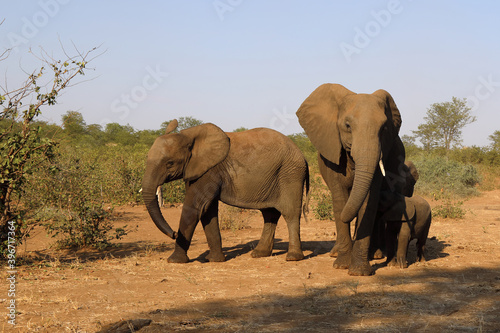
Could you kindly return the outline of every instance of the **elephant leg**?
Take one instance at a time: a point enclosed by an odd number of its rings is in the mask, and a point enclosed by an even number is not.
[[[380,192],[381,179],[374,179],[369,193],[358,213],[358,217],[356,229],[356,233],[353,246],[348,274],[356,276],[365,276],[372,275],[374,271],[369,262],[369,254],[370,240],[372,233],[378,206],[378,196]]]
[[[330,257],[337,257],[338,255],[338,242],[336,241],[330,252]]]
[[[264,225],[261,237],[256,247],[252,252],[252,257],[255,258],[270,256],[272,252],[276,227],[281,214],[280,212],[273,208],[263,209],[261,210],[264,220]]]
[[[374,224],[373,231],[370,243],[369,258],[376,259],[382,259],[384,256],[384,250],[386,250],[385,227],[385,222],[380,219],[380,214],[377,214]]]
[[[175,248],[173,253],[168,259],[168,263],[185,263],[189,262],[189,257],[187,256],[187,252],[190,246],[193,234],[195,229],[198,222],[198,211],[193,209],[192,206],[184,204],[183,209],[181,216],[179,227],[178,235],[176,239]]]
[[[332,166],[322,155],[318,153],[318,164],[320,172],[330,191],[332,198],[332,203],[336,229],[336,235],[335,244],[330,253],[331,256],[336,258],[332,266],[337,269],[346,269],[349,267],[352,248],[352,241],[350,227],[350,223],[342,223],[341,214],[349,196],[349,186],[345,185],[350,182],[346,180],[345,167],[345,160],[342,160],[342,165]]]
[[[424,229],[418,237],[417,244],[417,260],[420,262],[425,262],[426,260],[424,255],[425,249],[426,240],[427,240],[431,222],[429,217],[426,222],[425,228]]]
[[[347,269],[349,266],[350,256],[352,248],[352,241],[350,228],[350,224],[340,222],[340,215],[343,207],[347,198],[342,200],[333,200],[333,208],[336,227],[336,238],[335,243],[330,252],[330,257],[339,258],[339,252],[341,253],[341,257],[338,261],[338,263],[335,259],[333,266],[334,268],[343,269]]]
[[[386,253],[387,257],[386,262],[388,266],[396,266],[396,256],[395,258],[397,240],[397,236],[399,232],[401,224],[399,221],[395,221],[391,222],[387,222],[386,235]]]
[[[206,237],[210,252],[206,258],[211,262],[221,262],[225,261],[225,257],[222,250],[222,244],[219,225],[218,218],[218,200],[214,200],[209,206],[206,213],[201,217],[201,221]]]
[[[421,262],[425,262],[426,261],[424,253],[425,253],[425,240],[418,239],[417,244],[417,261]]]
[[[411,231],[409,226],[408,225],[409,222],[404,222],[401,227],[398,238],[397,258],[397,262],[400,268],[407,268],[408,266],[406,258],[407,257],[407,253],[408,245],[411,239]]]
[[[206,223],[209,232],[207,238],[211,238],[212,245],[217,246],[217,236],[213,236],[213,230],[218,227],[218,220],[212,221],[212,215],[217,216],[217,212],[218,206],[211,206],[214,202],[218,204],[219,195],[220,188],[218,184],[214,183],[213,175],[205,174],[204,179],[201,178],[192,184],[186,183],[186,196],[182,210],[181,219],[179,223],[179,231],[175,243],[174,253],[168,258],[168,262],[179,263],[184,263],[189,261],[187,254],[196,227],[202,216],[208,213]],[[219,238],[221,233],[217,232]]]
[[[332,202],[336,228],[336,237],[335,244],[330,253],[330,256],[335,256],[336,258],[332,266],[337,269],[345,269],[349,268],[352,249],[352,240],[350,223],[344,223],[341,219],[341,213],[348,197],[347,190],[336,184],[334,184],[330,189],[332,196]]]
[[[300,211],[291,217],[287,215],[284,215],[284,218],[287,223],[288,230],[289,236],[289,244],[288,251],[286,259],[288,261],[296,261],[301,260],[305,257],[302,251],[300,235]]]
[[[173,254],[168,258],[168,262],[173,263],[185,263],[189,261],[187,254],[187,252],[190,246],[194,231],[201,217],[205,215],[212,202],[217,200],[215,195],[212,191],[202,190],[196,187],[186,187],[186,197],[184,202],[179,225],[179,229]]]
[[[370,264],[368,260],[368,255],[370,240],[370,234],[360,237],[356,237],[356,240],[354,241],[349,269],[348,274],[356,276],[364,276],[373,275],[374,271]]]
[[[337,257],[332,266],[337,269],[345,269],[349,268],[351,256],[352,248],[352,240],[351,236],[350,223],[344,223],[340,221],[340,213],[335,215],[337,236],[335,245],[332,251],[336,248]]]

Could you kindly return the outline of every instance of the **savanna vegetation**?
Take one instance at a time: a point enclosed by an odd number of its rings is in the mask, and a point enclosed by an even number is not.
[[[147,153],[155,138],[164,133],[169,121],[164,121],[159,129],[137,130],[130,125],[111,123],[105,125],[87,124],[82,114],[75,111],[68,111],[62,116],[61,125],[40,121],[38,117],[42,108],[55,104],[59,92],[69,86],[69,82],[86,71],[88,55],[80,55],[62,62],[44,58],[45,66],[30,75],[20,89],[11,91],[3,90],[0,99],[2,110],[0,114],[0,219],[2,254],[8,255],[9,229],[16,222],[16,241],[20,242],[29,237],[29,231],[36,225],[42,225],[50,235],[56,237],[56,247],[108,247],[111,239],[122,237],[132,230],[128,227],[112,228],[113,206],[141,204],[141,183]],[[460,145],[462,127],[475,120],[464,100],[453,98],[452,102],[433,104],[429,109],[425,121],[412,136],[403,136],[408,158],[415,163],[420,173],[416,191],[426,196],[443,200],[444,204],[436,208],[435,214],[445,217],[461,217],[464,213],[459,207],[465,198],[476,195],[481,190],[495,189],[495,180],[499,175],[500,155],[500,136],[498,130],[488,138],[493,142],[489,147],[464,147]],[[303,152],[309,163],[311,175],[312,207],[317,219],[333,220],[330,194],[319,174],[315,148],[304,133],[289,136]],[[163,197],[166,204],[182,204],[184,197],[184,184],[180,180],[164,185]],[[201,120],[190,117],[180,117],[177,131],[201,124]],[[240,228],[231,223],[231,216],[239,212],[226,209],[222,228]],[[48,75],[51,85],[41,83]],[[234,131],[243,131],[246,127],[239,127]],[[29,99],[35,101],[23,103]]]
[[[51,142],[50,151],[44,153],[49,157],[36,162],[36,171],[28,172],[16,197],[16,202],[22,209],[22,217],[28,229],[37,224],[42,224],[50,235],[57,236],[56,245],[62,247],[76,247],[93,246],[99,248],[108,246],[111,239],[121,237],[133,229],[112,229],[113,206],[141,204],[140,188],[147,153],[155,138],[163,133],[168,121],[162,123],[162,128],[155,130],[135,130],[131,126],[111,123],[103,127],[93,124],[88,125],[80,113],[69,110],[62,118],[62,126],[42,122],[33,122],[41,142]],[[425,196],[443,200],[444,204],[435,209],[435,214],[445,217],[462,217],[464,212],[460,207],[464,199],[478,194],[481,189],[486,190],[495,188],[491,179],[499,176],[500,151],[493,146],[487,147],[454,148],[445,153],[441,148],[426,149],[407,142],[407,158],[416,164],[420,174],[416,190]],[[317,219],[333,220],[330,194],[318,173],[315,149],[305,134],[292,134],[291,138],[303,152],[309,162],[311,174],[312,210]],[[164,203],[169,205],[182,203],[184,199],[184,183],[180,180],[164,185],[163,194]],[[239,227],[232,223],[234,212],[229,209],[221,218],[221,227],[230,229]],[[189,117],[179,118],[180,129],[198,125],[202,121]]]

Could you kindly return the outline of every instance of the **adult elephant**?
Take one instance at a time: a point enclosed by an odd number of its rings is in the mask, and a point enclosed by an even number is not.
[[[218,201],[241,208],[260,209],[264,218],[264,227],[260,241],[252,253],[253,257],[270,256],[272,251],[276,225],[281,215],[286,219],[289,233],[289,246],[286,260],[301,260],[304,256],[301,248],[300,231],[300,219],[302,208],[306,211],[307,205],[302,205],[304,185],[308,196],[309,186],[309,176],[307,162],[298,147],[287,137],[271,129],[260,128],[236,133],[226,133],[213,124],[205,124],[189,128],[176,133],[171,133],[177,126],[177,121],[173,120],[168,126],[165,134],[156,139],[148,154],[142,185],[143,200],[153,221],[161,231],[176,241],[174,252],[168,259],[169,262],[184,263],[189,261],[187,254],[196,225],[201,220],[210,250],[208,261],[224,261],[218,218]],[[186,190],[178,231],[174,232],[162,215],[156,196],[156,190],[159,185],[182,178],[185,182]]]
[[[402,120],[398,109],[391,95],[382,89],[370,94],[357,94],[338,84],[323,84],[314,91],[302,104],[297,112],[300,124],[318,151],[319,169],[332,194],[333,206],[337,232],[336,247],[338,254],[334,264],[334,268],[348,268],[351,275],[372,275],[373,270],[368,261],[370,239],[377,211],[378,200],[382,187],[400,193],[405,183],[405,175],[402,171],[405,157],[404,147],[398,135]],[[350,222],[357,216],[356,230],[353,243],[350,228]],[[385,182],[381,173],[386,173]]]

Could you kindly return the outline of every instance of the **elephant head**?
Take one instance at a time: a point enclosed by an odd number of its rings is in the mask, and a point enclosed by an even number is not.
[[[355,166],[354,179],[351,192],[341,214],[341,219],[345,222],[351,221],[357,214],[367,196],[378,164],[379,163],[384,174],[382,162],[389,153],[401,126],[401,117],[398,109],[391,95],[384,90],[379,90],[371,94],[357,94],[338,84],[323,84],[314,91],[302,104],[296,113],[300,123],[313,144],[322,156],[334,164],[339,164],[343,153],[354,160]]]
[[[404,196],[411,197],[413,196],[414,190],[415,185],[419,178],[419,174],[417,169],[413,162],[411,161],[405,161],[404,166],[403,168],[406,176],[406,183],[404,188],[403,189],[402,193]]]
[[[142,184],[142,194],[144,202],[153,221],[160,230],[171,238],[175,239],[176,235],[162,215],[156,196],[156,188],[164,183],[183,178],[187,182],[196,180],[213,167],[225,159],[229,151],[229,137],[219,128],[212,124],[204,124],[183,130],[178,133],[171,133],[176,129],[178,122],[175,120],[170,122],[166,130],[166,134],[157,138],[148,153],[145,173]]]
[[[415,204],[412,198],[406,197],[398,194],[396,201],[392,203],[392,205],[382,216],[382,220],[387,221],[406,222],[410,221],[414,219],[416,213],[416,209]]]

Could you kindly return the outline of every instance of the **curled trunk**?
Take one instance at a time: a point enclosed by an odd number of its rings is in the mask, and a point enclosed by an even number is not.
[[[158,202],[156,193],[156,189],[158,185],[150,180],[150,177],[146,175],[143,181],[143,189],[142,193],[143,199],[149,214],[158,229],[171,238],[174,239],[177,237],[177,233],[173,231],[170,226],[164,218],[161,212]]]

